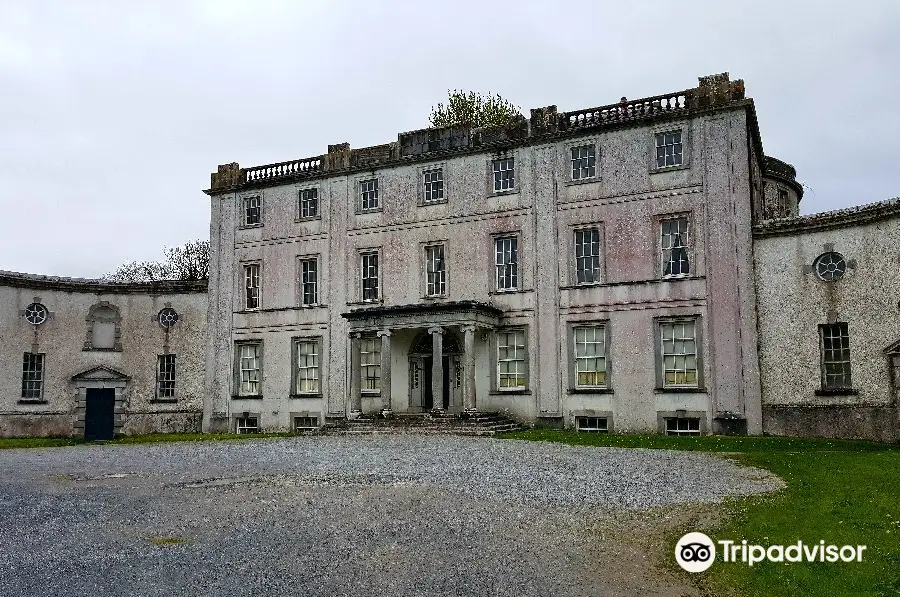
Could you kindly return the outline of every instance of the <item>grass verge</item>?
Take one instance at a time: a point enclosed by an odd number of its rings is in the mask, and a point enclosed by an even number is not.
[[[673,437],[654,435],[606,435],[554,430],[527,430],[500,436],[509,439],[558,442],[576,445],[705,451],[723,453],[743,464],[770,470],[786,481],[787,489],[773,494],[731,500],[723,507],[728,515],[722,524],[708,532],[714,540],[728,539],[766,546],[796,544],[799,539],[806,544],[868,545],[861,563],[761,563],[750,567],[744,564],[722,563],[720,554],[716,564],[699,578],[699,586],[708,594],[731,594],[756,596],[783,595],[900,596],[900,446],[866,442],[770,437]]]

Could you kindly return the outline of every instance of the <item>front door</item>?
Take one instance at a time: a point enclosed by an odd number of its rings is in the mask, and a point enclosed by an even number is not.
[[[90,441],[114,439],[115,390],[111,388],[88,388],[86,392],[85,429],[85,440]]]
[[[423,359],[423,385],[422,389],[423,403],[423,410],[431,410],[435,404],[432,385],[432,375],[433,357],[428,356]],[[450,371],[450,356],[443,356],[443,377],[441,387],[441,394],[440,403],[444,409],[449,409],[450,383],[451,376]]]

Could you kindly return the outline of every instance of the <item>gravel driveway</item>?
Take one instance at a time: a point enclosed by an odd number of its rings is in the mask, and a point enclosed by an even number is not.
[[[653,508],[652,516],[729,496],[771,491],[781,483],[768,473],[699,453],[578,447],[546,443],[459,437],[385,436],[377,437],[306,437],[245,441],[102,446],[0,451],[0,595],[394,595],[595,595],[684,594],[659,582],[645,587],[647,579],[618,577],[628,566],[611,558],[604,542],[618,541],[616,529],[628,531],[623,512]]]

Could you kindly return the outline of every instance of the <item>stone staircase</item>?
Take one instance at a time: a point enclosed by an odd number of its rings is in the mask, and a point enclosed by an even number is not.
[[[365,415],[355,420],[336,420],[328,422],[321,428],[321,433],[327,435],[404,434],[487,436],[492,436],[498,433],[520,430],[522,425],[506,415],[498,412],[478,412],[473,415],[444,413],[439,414],[427,413],[396,413],[387,419],[374,415]]]

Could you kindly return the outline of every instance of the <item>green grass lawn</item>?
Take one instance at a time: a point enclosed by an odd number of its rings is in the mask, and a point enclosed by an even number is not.
[[[763,545],[807,543],[816,544],[823,539],[827,544],[868,545],[861,563],[761,563],[750,567],[744,564],[720,564],[721,556],[710,570],[702,574],[701,585],[714,595],[729,589],[733,594],[753,596],[779,595],[900,596],[900,446],[861,442],[769,437],[682,437],[593,434],[554,430],[529,430],[504,435],[503,438],[558,442],[580,445],[726,452],[741,463],[767,469],[780,476],[788,484],[785,490],[765,496],[730,500],[723,506],[728,515],[722,526],[706,532],[715,540],[729,539]]]

